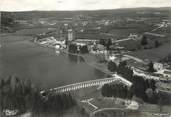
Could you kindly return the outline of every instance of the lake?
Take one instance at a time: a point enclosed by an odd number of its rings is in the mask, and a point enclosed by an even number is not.
[[[42,47],[32,42],[33,37],[29,36],[24,36],[16,33],[14,34],[7,34],[3,36],[1,36],[1,42],[2,46],[0,49],[0,76],[3,77],[7,77],[10,75],[15,75],[21,78],[31,78],[32,81],[37,85],[44,88],[52,88],[60,86],[78,82],[97,79],[103,78],[107,77],[107,75],[96,69],[89,66],[79,57],[71,55],[61,54],[57,55],[54,50],[50,48]]]

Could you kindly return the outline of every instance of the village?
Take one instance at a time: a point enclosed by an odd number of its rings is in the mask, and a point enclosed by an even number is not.
[[[144,37],[144,35],[149,36],[153,38],[162,37],[160,34],[150,33],[146,33],[143,35],[131,34],[125,39],[116,40],[114,39],[83,39],[76,39],[76,33],[73,28],[73,27],[68,24],[63,24],[63,25],[58,32],[50,31],[50,33],[38,34],[34,41],[36,43],[42,46],[49,47],[54,49],[56,54],[60,54],[61,52],[68,53],[82,56],[85,60],[86,58],[87,62],[95,66],[95,68],[99,68],[99,66],[102,71],[110,71],[107,66],[108,62],[114,62],[117,66],[121,62],[126,61],[128,65],[133,71],[134,75],[141,76],[145,78],[146,79],[153,79],[159,81],[165,82],[165,84],[160,83],[159,88],[164,89],[170,92],[171,90],[171,86],[166,84],[171,82],[170,78],[171,76],[171,70],[167,69],[170,67],[167,63],[161,63],[157,61],[151,61],[147,59],[143,60],[138,58],[131,55],[131,51],[127,49],[128,48],[121,45],[127,44],[131,41],[141,41],[141,44]],[[151,63],[154,70],[154,71],[150,72],[146,71]],[[111,72],[106,72],[109,73]]]

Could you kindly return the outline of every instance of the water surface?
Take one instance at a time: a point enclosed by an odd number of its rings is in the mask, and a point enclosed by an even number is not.
[[[15,75],[22,78],[31,78],[33,82],[40,86],[44,88],[51,88],[55,87],[83,81],[92,80],[106,77],[106,75],[100,71],[89,66],[85,63],[84,62],[80,57],[63,54],[59,55],[55,54],[55,50],[48,48],[39,46],[31,41],[33,38],[30,36],[25,36],[10,34],[8,34],[4,36],[1,36],[1,40],[2,46],[0,49],[0,55],[1,59],[0,64],[0,76],[2,77],[6,77],[10,75]]]

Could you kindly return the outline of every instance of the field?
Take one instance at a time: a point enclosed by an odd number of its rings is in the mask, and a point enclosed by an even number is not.
[[[140,50],[130,53],[131,55],[135,56],[144,60],[147,59],[154,61],[156,61],[156,62],[164,58],[169,54],[171,54],[171,50],[170,52],[171,48],[171,42],[167,43],[157,48],[142,50]]]
[[[17,12],[9,13],[3,12],[2,15],[12,15],[15,20],[20,21],[25,21],[28,23],[23,25],[22,24],[18,25],[15,26],[15,29],[26,28],[30,28],[29,24],[33,26],[31,27],[44,28],[58,28],[62,26],[62,24],[66,23],[71,24],[74,29],[77,33],[76,37],[79,38],[85,38],[96,39],[109,38],[120,39],[125,38],[131,33],[139,34],[143,34],[145,32],[151,31],[155,26],[156,24],[161,23],[163,19],[169,20],[170,18],[170,8],[139,8],[135,9],[124,9],[110,10],[88,11],[73,11],[75,12],[67,11],[43,11],[21,12]],[[53,25],[48,25],[49,22],[54,22],[57,24]],[[45,24],[41,24],[41,21],[47,22]],[[87,22],[87,25],[83,26],[84,22]],[[84,31],[82,34],[80,31],[82,28]],[[109,34],[108,36],[101,33],[105,33]],[[156,12],[160,12],[160,14],[155,14]],[[96,29],[97,27],[101,27],[101,29]],[[109,24],[105,25],[106,22],[109,22]],[[36,29],[35,32],[37,32]]]

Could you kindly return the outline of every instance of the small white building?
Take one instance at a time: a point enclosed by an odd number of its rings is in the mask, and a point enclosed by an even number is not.
[[[78,46],[86,46],[86,44],[84,43],[78,42],[74,43]]]
[[[171,70],[164,70],[163,75],[168,78],[171,78]]]
[[[127,109],[136,110],[139,108],[139,104],[135,101],[131,101],[131,103],[127,104]]]
[[[5,109],[7,110],[3,110],[3,112],[4,112],[6,116],[13,116],[17,115],[17,114],[19,111],[15,109],[16,110]]]
[[[162,63],[158,63],[156,61],[153,65],[154,69],[157,71],[163,70],[163,68],[164,68]]]
[[[108,60],[111,61],[115,61],[116,58],[118,58],[114,55],[109,55]]]
[[[56,40],[55,42],[56,44],[65,45],[66,41],[64,40]]]
[[[58,44],[57,43],[54,47],[56,48],[54,49],[60,49],[62,47]]]
[[[129,33],[131,34],[128,36],[128,38],[133,39],[137,39],[138,37],[138,35],[136,34]]]
[[[133,75],[140,76],[146,79],[150,79],[159,80],[159,77],[155,76],[154,76],[143,71],[134,67],[132,67],[133,71]]]

